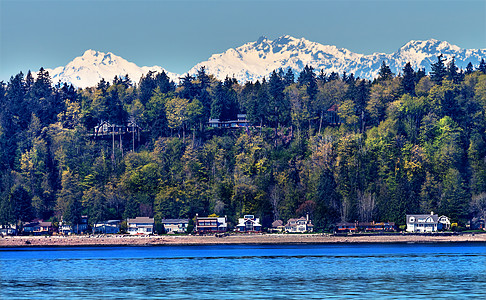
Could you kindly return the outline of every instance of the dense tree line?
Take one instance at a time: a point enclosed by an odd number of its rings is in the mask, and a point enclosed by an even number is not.
[[[262,218],[265,227],[275,220],[310,214],[318,230],[327,230],[337,221],[393,221],[403,225],[406,213],[427,213],[431,211],[447,215],[463,226],[471,218],[486,215],[486,65],[483,59],[476,68],[470,63],[464,71],[457,68],[453,59],[449,61],[439,56],[429,75],[406,64],[400,74],[394,74],[383,62],[377,79],[372,81],[356,78],[351,74],[325,73],[306,66],[297,77],[291,70],[276,70],[262,81],[239,83],[231,77],[220,82],[201,68],[195,76],[186,75],[177,86],[165,73],[149,73],[134,84],[128,76],[114,78],[112,83],[103,80],[95,87],[83,89],[60,83],[53,85],[47,72],[42,68],[34,78],[31,73],[12,76],[8,83],[0,82],[0,223],[25,222],[35,217],[57,221],[61,218],[74,225],[85,213],[91,222],[139,216],[153,216],[158,220],[162,218],[191,218],[196,215],[227,215],[233,223],[244,214],[254,214]],[[115,124],[135,123],[143,129],[139,132],[106,138],[93,136],[93,128],[103,121]],[[231,120],[244,113],[253,126],[238,129],[208,128],[207,119]]]

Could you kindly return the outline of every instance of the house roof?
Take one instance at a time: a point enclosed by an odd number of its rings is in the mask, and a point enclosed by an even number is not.
[[[306,217],[302,217],[298,218],[293,218],[289,219],[286,225],[284,226],[289,227],[298,226],[297,222],[301,221],[305,221],[306,225],[309,226],[313,226],[311,220],[309,219],[308,221]],[[291,223],[295,223],[296,224],[291,224]]]
[[[246,223],[249,222],[253,223],[253,226],[261,226],[261,224],[259,222],[259,218],[254,219],[246,218],[239,218],[239,222],[237,226],[238,227],[245,226]]]
[[[130,223],[154,223],[154,218],[144,217],[137,217],[133,219],[128,219],[127,222]]]
[[[280,226],[283,226],[283,221],[281,220],[277,220],[273,222],[272,225],[273,228],[276,228]]]
[[[438,215],[428,214],[418,214],[416,215],[406,215],[407,223],[411,224],[426,223],[437,223],[439,218]],[[414,217],[414,222],[410,221],[410,217]],[[423,221],[418,221],[420,220],[425,220]]]
[[[170,224],[174,223],[181,224],[179,223],[187,224],[189,223],[189,219],[162,219],[161,222],[163,224]]]

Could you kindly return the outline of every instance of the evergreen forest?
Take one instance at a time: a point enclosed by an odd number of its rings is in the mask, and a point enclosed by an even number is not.
[[[280,68],[261,81],[241,83],[230,77],[221,82],[201,68],[194,76],[186,75],[176,84],[164,73],[150,72],[134,83],[128,76],[115,77],[112,81],[101,80],[96,87],[77,89],[70,85],[52,82],[48,72],[41,68],[34,77],[30,71],[25,75],[21,72],[0,85],[0,224],[23,223],[36,218],[58,222],[62,219],[69,224],[77,224],[82,215],[87,215],[90,225],[105,220],[150,216],[156,220],[211,215],[226,216],[233,225],[245,214],[254,214],[268,228],[274,220],[310,215],[317,231],[330,231],[337,221],[387,221],[405,224],[405,214],[431,213],[448,216],[462,228],[471,220],[486,217],[486,64],[484,60],[461,71],[452,60],[439,56],[428,74],[422,69],[414,70],[409,63],[396,75],[383,62],[377,78],[372,81],[356,78],[351,74],[326,73],[308,66],[299,74]],[[238,114],[246,114],[250,126],[235,128],[213,128],[208,126],[208,119],[235,120]],[[126,133],[95,134],[94,130],[101,123],[138,128]]]

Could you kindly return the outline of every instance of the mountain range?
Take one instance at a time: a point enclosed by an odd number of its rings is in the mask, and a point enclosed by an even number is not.
[[[103,78],[110,81],[116,76],[123,76],[127,74],[137,84],[141,76],[149,71],[161,72],[163,69],[171,79],[178,83],[179,78],[187,74],[194,75],[200,67],[205,66],[207,72],[222,80],[227,76],[234,77],[240,82],[260,80],[268,75],[274,70],[280,68],[284,69],[291,68],[296,75],[307,65],[311,66],[316,70],[323,70],[328,74],[332,72],[343,73],[354,73],[355,77],[370,79],[376,78],[383,60],[395,74],[400,73],[405,64],[409,61],[415,70],[422,68],[430,72],[430,65],[436,62],[438,54],[443,54],[445,58],[449,60],[454,56],[456,65],[460,68],[465,68],[470,61],[476,67],[480,60],[486,57],[486,49],[463,49],[447,42],[434,39],[422,41],[412,40],[391,54],[379,53],[368,55],[355,53],[349,50],[330,45],[324,45],[301,38],[299,39],[286,35],[273,40],[262,36],[257,41],[248,43],[236,48],[231,48],[222,53],[213,55],[206,61],[200,62],[184,74],[171,73],[159,66],[141,67],[109,52],[107,54],[98,51],[88,50],[81,56],[76,58],[65,66],[48,70],[54,82],[67,82],[81,88],[94,86]]]

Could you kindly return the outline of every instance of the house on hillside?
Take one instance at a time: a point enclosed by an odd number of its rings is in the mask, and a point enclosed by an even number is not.
[[[196,213],[195,224],[195,231],[198,233],[213,233],[226,232],[228,228],[227,220],[226,216],[224,217],[199,217]]]
[[[144,217],[137,217],[133,219],[127,219],[127,221],[128,233],[132,235],[138,235],[153,234],[154,232],[154,218]]]
[[[218,128],[236,128],[249,126],[249,122],[247,119],[247,115],[245,114],[237,114],[237,118],[235,120],[221,121],[219,120],[221,119],[209,119],[208,124],[209,127]]]
[[[94,127],[93,131],[93,136],[98,137],[96,136],[112,135],[129,134],[127,133],[133,134],[138,132],[142,130],[141,129],[133,120],[130,120],[129,122],[123,125],[115,124],[110,123],[106,121],[101,121],[98,125]]]
[[[165,233],[169,234],[176,233],[186,233],[189,222],[189,219],[162,219],[161,222],[164,228]]]
[[[259,218],[255,218],[254,215],[244,215],[244,217],[239,219],[237,227],[238,232],[261,232],[261,226]]]
[[[100,222],[93,225],[93,233],[110,234],[115,234],[120,232],[120,228],[121,220],[108,220],[106,221]]]
[[[314,227],[310,219],[309,220],[309,216],[307,213],[306,217],[296,218],[290,218],[285,226],[285,231],[291,233],[313,232],[313,227]]]
[[[431,212],[431,214],[406,215],[407,228],[406,229],[407,232],[416,232],[421,233],[432,232],[436,232],[439,230],[450,228],[450,221],[448,217],[444,216],[439,217],[438,215]]]

